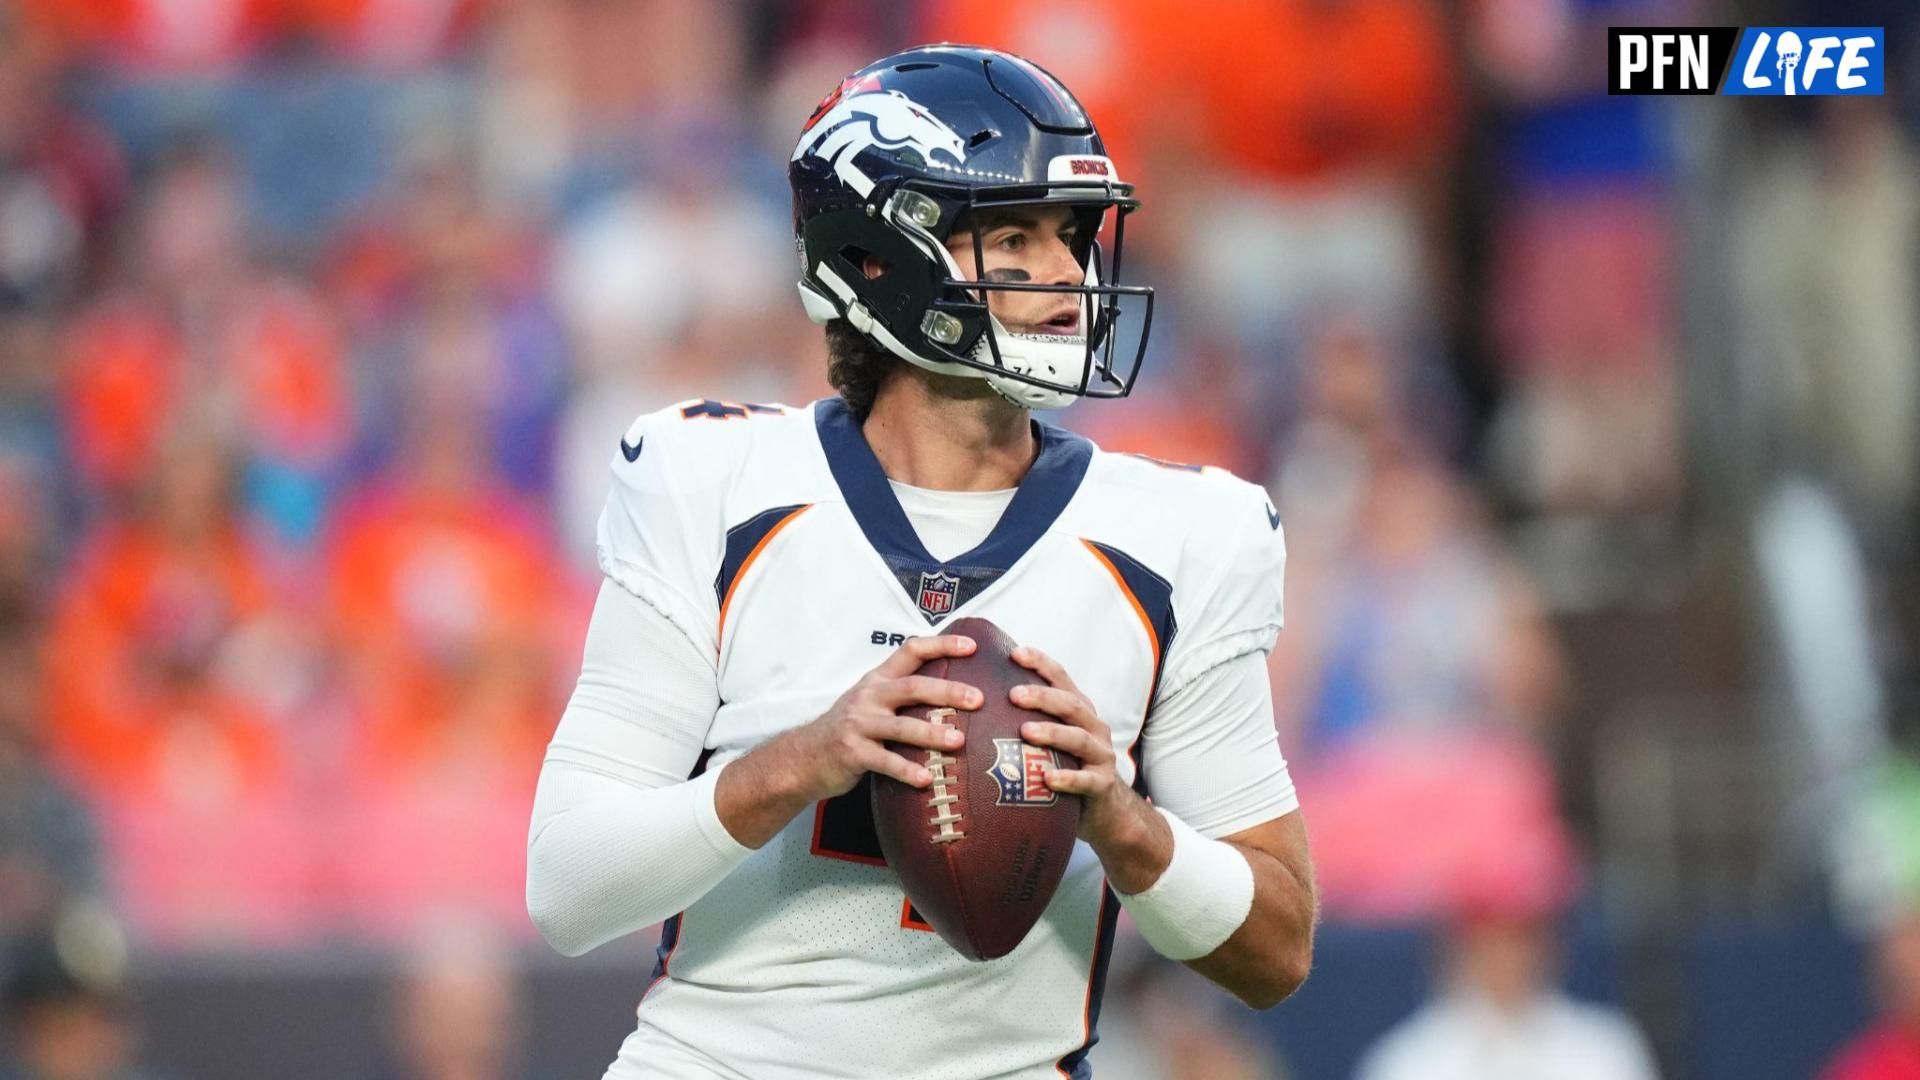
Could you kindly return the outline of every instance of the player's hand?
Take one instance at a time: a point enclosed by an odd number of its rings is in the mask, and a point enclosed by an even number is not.
[[[1142,814],[1152,817],[1148,804],[1119,777],[1111,730],[1057,661],[1032,646],[1020,646],[1012,652],[1013,661],[1037,674],[1046,683],[1016,686],[1009,694],[1016,705],[1046,713],[1057,721],[1026,721],[1021,736],[1034,745],[1059,749],[1080,760],[1080,768],[1048,770],[1045,783],[1057,792],[1079,795],[1084,801],[1078,834],[1097,849],[1143,825]]]
[[[914,674],[923,663],[934,658],[972,655],[977,646],[971,638],[948,635],[911,638],[852,686],[819,719],[783,737],[783,749],[798,772],[795,781],[811,802],[842,794],[853,788],[863,774],[875,771],[916,787],[927,787],[933,777],[924,766],[886,748],[888,741],[928,749],[953,750],[964,742],[960,729],[900,714],[900,710],[922,705],[968,710],[978,708],[984,701],[981,691],[966,684]]]

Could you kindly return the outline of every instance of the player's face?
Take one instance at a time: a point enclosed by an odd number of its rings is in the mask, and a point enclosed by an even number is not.
[[[1025,207],[987,212],[979,221],[981,280],[992,282],[1024,282],[1077,286],[1084,281],[1084,271],[1071,250],[1077,231],[1077,219],[1067,207]],[[987,290],[989,311],[1010,331],[1076,337],[1082,335],[1082,299],[1077,296],[1062,293]],[[965,275],[971,279],[976,272],[974,230],[958,228],[946,243]]]

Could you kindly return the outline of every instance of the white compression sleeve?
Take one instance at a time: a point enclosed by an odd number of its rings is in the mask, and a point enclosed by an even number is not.
[[[726,831],[713,804],[718,769],[688,781],[719,703],[713,659],[657,610],[608,580],[602,583],[587,636],[580,678],[548,749],[538,784],[529,836],[527,894],[529,914],[551,946],[565,955],[576,955],[672,916],[702,896],[751,853]]]
[[[1175,835],[1173,859],[1151,888],[1119,898],[1145,939],[1161,954],[1178,961],[1206,956],[1230,937],[1245,920],[1252,906],[1257,881],[1244,854],[1219,839],[1297,810],[1298,799],[1276,739],[1265,653],[1256,649],[1214,665],[1156,705],[1143,733],[1142,762],[1147,790]]]

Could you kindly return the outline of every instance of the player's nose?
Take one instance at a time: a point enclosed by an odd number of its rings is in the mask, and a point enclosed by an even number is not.
[[[1044,250],[1045,263],[1041,273],[1035,277],[1048,284],[1059,285],[1079,285],[1084,277],[1084,272],[1077,260],[1070,245],[1056,236],[1047,241]]]

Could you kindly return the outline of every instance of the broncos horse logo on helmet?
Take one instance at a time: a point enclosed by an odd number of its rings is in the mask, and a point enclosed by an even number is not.
[[[943,122],[899,91],[889,90],[843,97],[810,125],[790,160],[809,154],[829,160],[842,180],[863,195],[871,191],[874,182],[854,165],[854,159],[863,151],[875,146],[894,151],[911,151],[930,167],[934,164],[934,154],[946,154],[956,166],[964,166],[966,157],[963,139]]]
[[[1059,408],[1081,397],[1120,397],[1130,392],[1144,353],[1152,316],[1153,289],[1118,283],[1126,215],[1139,206],[1077,99],[1051,74],[1018,56],[979,47],[944,44],[911,49],[877,61],[840,82],[808,118],[790,158],[795,234],[804,273],[798,286],[809,317],[820,324],[841,320],[883,348],[926,371],[982,379],[1009,401],[1027,408]],[[957,231],[963,237],[984,214],[1019,207],[1066,207],[1075,218],[1074,256],[1084,274],[1078,284],[986,281],[978,232],[970,273],[946,246]],[[1009,292],[1057,293],[1080,306],[1083,336],[1013,333],[989,310],[988,297]],[[1106,261],[1101,227],[1111,223],[1111,263]]]

